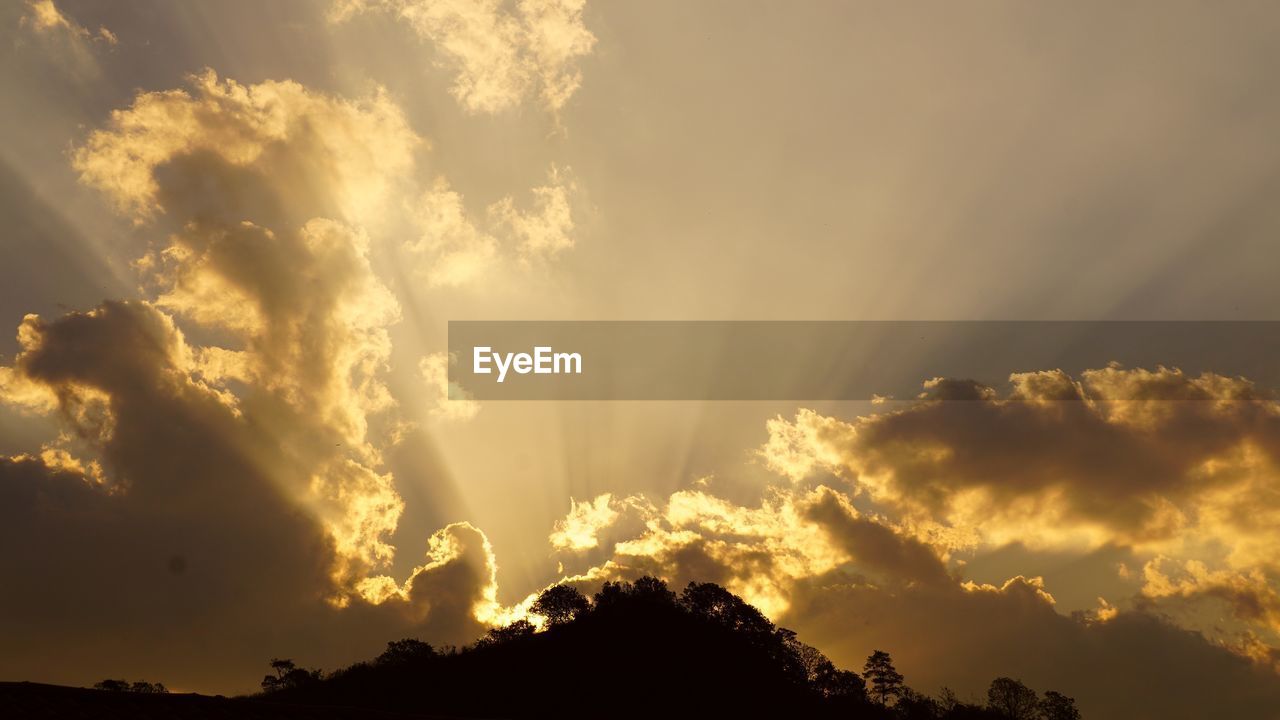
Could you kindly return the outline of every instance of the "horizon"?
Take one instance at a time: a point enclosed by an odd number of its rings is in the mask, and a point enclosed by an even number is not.
[[[591,597],[606,583],[654,576],[678,591],[691,582],[721,585],[836,664],[859,673],[872,650],[887,649],[912,689],[983,697],[996,677],[1074,697],[1085,718],[1280,718],[1280,388],[1269,363],[1280,285],[1275,282],[1280,109],[1280,8],[1249,0],[1211,7],[1193,2],[921,4],[574,0],[122,0],[20,0],[1,7],[0,331],[0,679],[81,686],[121,677],[209,695],[253,692],[270,657],[331,671],[377,655],[396,638],[463,647],[524,619],[543,629],[538,594],[563,583]]]

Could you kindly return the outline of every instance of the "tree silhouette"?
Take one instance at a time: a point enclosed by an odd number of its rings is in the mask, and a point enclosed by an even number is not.
[[[161,694],[168,693],[168,689],[161,683],[153,683],[145,681],[136,681],[130,685],[129,692],[149,694]]]
[[[270,662],[275,674],[263,678],[264,702],[369,709],[453,717],[563,717],[604,715],[621,718],[745,716],[867,720],[1081,720],[1071,699],[1051,691],[1043,699],[1016,679],[1000,678],[991,684],[986,706],[963,702],[945,688],[938,700],[908,688],[888,653],[877,649],[867,659],[863,675],[839,668],[818,649],[801,641],[793,631],[776,625],[750,604],[716,584],[690,582],[677,597],[661,579],[644,577],[632,582],[606,581],[591,602],[570,586],[555,586],[538,595],[530,609],[548,619],[545,633],[525,619],[492,630],[468,647],[438,651],[419,639],[396,640],[372,662],[358,663],[324,676],[279,658]],[[620,677],[641,684],[620,703],[617,690]],[[565,697],[571,688],[574,709],[566,708]]]
[[[643,602],[649,602],[660,605],[669,605],[674,603],[676,599],[675,593],[670,591],[665,581],[651,576],[645,576],[638,579],[632,584],[631,596]]]
[[[285,689],[295,689],[311,685],[321,679],[322,673],[318,670],[309,670],[297,667],[291,659],[284,659],[274,658],[269,662],[276,675],[265,675],[261,683],[263,690],[268,692]]]
[[[864,677],[870,684],[869,694],[877,702],[882,705],[888,704],[889,700],[898,698],[902,694],[904,687],[902,675],[897,672],[888,653],[880,650],[875,650],[868,658],[864,666]]]
[[[894,715],[903,720],[935,720],[942,712],[939,702],[930,697],[904,686],[901,691],[894,706]]]
[[[1017,680],[1006,677],[999,677],[992,682],[988,690],[988,707],[1008,720],[1034,720],[1040,705],[1036,692]]]
[[[837,668],[821,651],[796,639],[790,630],[779,630],[802,672],[806,683],[824,698],[847,705],[860,705],[866,702],[867,695],[864,679],[855,673]]]
[[[732,630],[753,636],[761,636],[774,632],[774,625],[756,608],[719,586],[712,583],[695,583],[691,582],[682,593],[679,604],[693,613],[714,621]]]
[[[487,647],[506,643],[521,638],[532,636],[537,628],[527,620],[521,619],[502,627],[490,629],[487,634],[476,643],[476,647]]]
[[[431,645],[418,639],[408,638],[389,642],[386,650],[376,658],[375,663],[385,665],[403,664],[435,656],[436,652]]]
[[[119,679],[105,679],[93,685],[94,689],[116,692],[127,692],[145,694],[161,694],[168,693],[168,689],[161,683],[153,683],[146,681],[136,681],[132,683]]]
[[[542,592],[533,604],[531,610],[535,613],[546,617],[549,624],[553,626],[566,624],[572,621],[582,613],[587,612],[590,608],[590,602],[578,589],[565,585],[556,585]]]
[[[1046,692],[1044,697],[1039,704],[1040,719],[1045,720],[1080,720],[1081,716],[1075,705],[1074,699],[1052,690]]]
[[[94,689],[115,692],[124,692],[129,691],[130,685],[129,681],[118,679],[104,679],[94,685]]]
[[[665,608],[674,607],[676,603],[676,596],[662,579],[646,576],[640,578],[633,583],[606,581],[595,595],[593,599],[595,610],[612,611],[617,609],[645,607],[652,608]]]

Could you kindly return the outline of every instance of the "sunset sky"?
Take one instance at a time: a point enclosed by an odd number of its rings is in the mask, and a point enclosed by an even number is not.
[[[994,389],[956,378],[919,378],[921,397],[878,402],[482,402],[446,400],[448,320],[1277,320],[1280,223],[1280,9],[1268,2],[970,3],[522,0],[11,0],[0,8],[0,680],[90,684],[105,677],[148,678],[182,691],[251,692],[273,656],[327,669],[372,656],[395,637],[461,644],[526,614],[533,594],[562,580],[592,592],[605,580],[659,575],[674,585],[717,581],[854,671],[875,648],[889,651],[912,688],[978,697],[999,674],[1076,697],[1085,718],[1274,718],[1280,705],[1280,403],[1246,378],[1106,365],[1069,376],[1053,367],[1010,367]]]

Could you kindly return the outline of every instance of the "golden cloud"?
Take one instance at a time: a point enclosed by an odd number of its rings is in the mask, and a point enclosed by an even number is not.
[[[900,410],[844,421],[802,410],[790,421],[777,418],[769,424],[769,440],[759,452],[768,466],[798,482],[821,471],[847,479],[855,492],[898,519],[898,526],[943,550],[997,548],[1012,543],[1046,551],[1086,552],[1107,546],[1128,548],[1147,557],[1166,554],[1191,572],[1190,579],[1171,584],[1156,565],[1147,564],[1145,598],[1225,598],[1237,617],[1275,643],[1279,638],[1268,598],[1274,598],[1280,545],[1273,523],[1280,509],[1276,451],[1280,446],[1280,406],[1245,380],[1208,374],[1190,378],[1174,368],[1127,369],[1114,366],[1084,372],[1078,381],[1059,371],[1014,374],[1007,398],[977,384],[945,380],[930,381],[921,400]],[[1211,624],[1188,617],[1186,622],[1225,639]]]
[[[118,40],[115,34],[105,27],[100,27],[96,32],[92,32],[64,15],[52,0],[27,0],[27,13],[22,19],[22,24],[41,34],[61,34],[75,41],[96,41],[111,45],[117,44]]]
[[[581,85],[582,76],[577,63],[592,51],[596,39],[583,24],[584,0],[520,0],[512,10],[498,0],[336,0],[330,11],[330,20],[340,23],[359,13],[376,10],[393,14],[412,28],[420,37],[436,46],[443,63],[456,72],[452,94],[470,112],[493,113],[517,107],[524,99],[534,97],[552,112],[560,110]]]
[[[266,214],[273,203],[304,208],[305,219],[321,214],[357,222],[372,220],[394,182],[413,166],[412,152],[422,142],[409,128],[402,111],[382,88],[362,100],[352,101],[316,93],[293,81],[269,81],[248,85],[220,79],[211,69],[190,77],[191,89],[140,93],[129,108],[113,112],[107,129],[94,130],[71,158],[82,181],[105,192],[121,210],[142,222],[162,210],[177,212],[190,219],[208,219],[212,214],[228,222],[251,221],[272,225]],[[198,176],[202,192],[190,185]],[[268,198],[253,197],[264,190]]]
[[[509,255],[525,266],[551,259],[573,247],[575,224],[572,207],[577,188],[569,169],[551,166],[547,183],[531,189],[532,200],[526,208],[519,207],[514,198],[507,196],[489,206],[482,220],[473,220],[466,211],[463,197],[441,177],[423,194],[412,210],[420,235],[416,240],[406,243],[406,248],[417,260],[420,273],[431,287],[459,287],[486,279]]]

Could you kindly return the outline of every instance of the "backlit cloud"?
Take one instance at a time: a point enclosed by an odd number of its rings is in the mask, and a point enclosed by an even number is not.
[[[927,636],[895,656],[924,682],[985,683],[955,659],[981,657],[979,666],[1015,669],[1045,686],[1057,683],[1104,713],[1116,713],[1115,697],[1142,697],[1133,687],[1122,693],[1097,674],[1062,670],[1106,652],[1149,666],[1172,646],[1206,663],[1211,673],[1238,676],[1242,708],[1280,693],[1280,678],[1272,674],[1279,648],[1275,534],[1258,525],[1275,514],[1276,405],[1243,379],[1110,367],[1084,373],[1078,382],[1058,371],[1014,375],[1009,396],[967,381],[931,380],[920,400],[849,421],[801,410],[793,420],[770,420],[760,458],[786,480],[770,487],[758,504],[733,502],[702,489],[677,491],[664,502],[643,501],[619,509],[607,495],[572,507],[551,538],[560,550],[592,549],[629,512],[644,522],[570,575],[570,580],[591,588],[603,579],[655,574],[679,585],[696,578],[721,583],[778,620],[825,640],[821,648],[839,660],[856,665],[871,647],[889,646],[892,637]],[[966,579],[966,559],[1011,545],[1083,558],[1101,548],[1121,548],[1146,562],[1141,578],[1127,575],[1128,596],[1100,598],[1091,610],[1064,610],[1043,578],[1025,571],[997,584]],[[1035,639],[1059,661],[1050,666],[1032,659],[1019,635]],[[1154,700],[1174,716],[1194,717],[1204,706]],[[1089,592],[1087,586],[1058,588],[1078,595]],[[561,553],[562,562],[575,568],[573,556]]]
[[[93,131],[71,158],[83,181],[103,191],[122,211],[144,221],[163,208],[192,220],[216,217],[235,222],[246,220],[270,225],[267,215],[287,210],[295,223],[321,215],[352,221],[369,221],[385,200],[387,192],[413,165],[412,151],[422,142],[408,127],[402,111],[383,90],[356,102],[316,93],[293,81],[270,81],[249,85],[219,79],[212,70],[190,77],[191,89],[140,93],[129,108],[113,112],[107,128]]]
[[[568,169],[553,166],[548,173],[548,183],[531,189],[529,202],[522,205],[512,196],[506,196],[490,205],[482,217],[474,220],[467,212],[463,197],[442,178],[437,179],[432,188],[424,192],[412,209],[420,235],[405,247],[416,258],[420,272],[431,287],[454,287],[478,284],[489,278],[502,263],[513,261],[525,266],[550,260],[573,246],[575,224],[572,207],[577,188]]]
[[[289,81],[242,85],[207,73],[191,79],[191,91],[143,92],[72,153],[76,171],[145,232],[156,235],[151,251],[135,262],[151,299],[115,302],[50,321],[30,314],[19,329],[20,354],[0,372],[0,401],[22,412],[47,418],[56,428],[55,440],[0,463],[8,549],[48,538],[39,562],[58,569],[91,565],[98,587],[91,601],[107,607],[139,607],[138,612],[97,619],[94,635],[123,639],[176,620],[160,611],[148,616],[145,601],[173,576],[186,577],[180,632],[213,634],[200,642],[260,660],[264,638],[246,639],[264,622],[320,655],[335,652],[351,632],[422,633],[440,641],[465,642],[507,611],[497,601],[492,552],[482,532],[465,525],[451,526],[431,537],[427,561],[389,593],[386,574],[397,550],[390,542],[405,505],[381,457],[399,423],[384,378],[392,352],[389,329],[400,317],[399,302],[373,271],[370,232],[393,191],[407,184],[418,140],[396,105],[382,91],[357,102],[321,94]],[[52,625],[16,637],[14,663],[53,633],[90,631],[65,619],[76,613],[79,591],[54,583],[39,592],[7,601],[5,617],[26,617],[26,603],[45,603]],[[47,573],[25,553],[3,553],[7,576],[24,585]],[[154,676],[161,660],[153,654],[135,659]],[[335,628],[331,641],[313,637],[320,625]],[[86,652],[86,663],[106,660]]]
[[[535,100],[551,111],[559,111],[583,83],[578,62],[592,51],[596,39],[583,23],[584,0],[521,0],[512,7],[498,0],[335,0],[329,16],[335,22],[345,21],[358,13],[377,10],[392,13],[438,50],[442,64],[456,73],[452,93],[467,111],[482,113],[494,113],[514,108],[527,99]]]
[[[456,362],[456,357],[446,352],[437,352],[422,358],[419,363],[419,373],[432,397],[433,403],[429,411],[432,417],[445,421],[457,422],[471,420],[480,410],[480,403],[470,398],[469,394],[458,384],[450,382],[448,376],[449,365]]]
[[[951,548],[1000,547],[1012,542],[1053,551],[1087,551],[1106,546],[1127,547],[1146,557],[1170,557],[1187,572],[1184,581],[1169,580],[1158,560],[1146,567],[1146,598],[1223,599],[1238,619],[1277,643],[1274,604],[1280,550],[1275,534],[1265,528],[1280,512],[1276,452],[1280,438],[1280,407],[1242,379],[1208,375],[1190,377],[1171,369],[1144,370],[1110,367],[1083,373],[1078,383],[1059,371],[1012,375],[1012,392],[1004,399],[988,388],[950,381],[929,382],[923,401],[904,409],[844,422],[802,409],[792,421],[774,420],[762,456],[769,466],[797,480],[820,470],[848,480],[853,491],[898,518],[920,538]],[[1190,624],[1215,633],[1212,623],[1186,618]],[[971,402],[946,402],[962,396]]]
[[[27,0],[27,14],[22,18],[22,23],[38,34],[49,35],[60,34],[72,41],[92,41],[115,45],[118,41],[117,36],[104,26],[92,31],[70,19],[59,9],[53,0]]]

